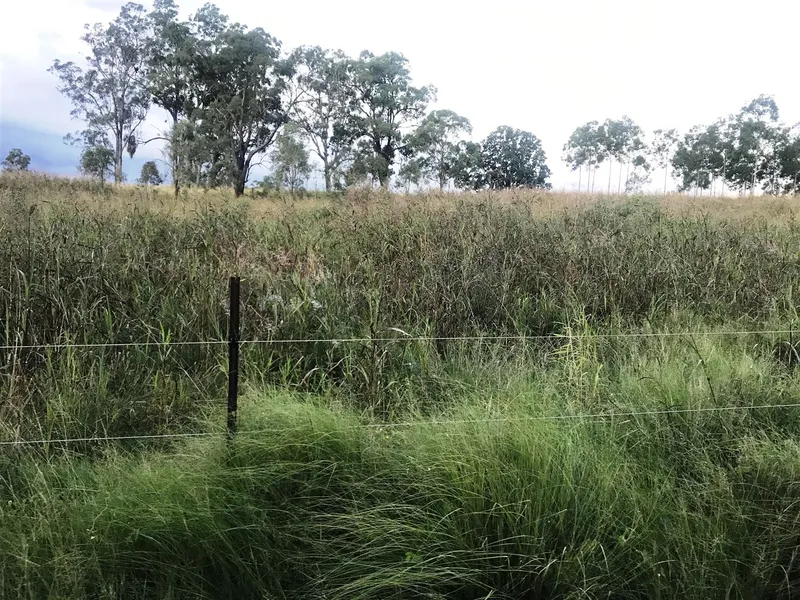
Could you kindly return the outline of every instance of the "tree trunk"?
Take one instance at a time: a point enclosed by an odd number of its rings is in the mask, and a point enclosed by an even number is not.
[[[234,193],[236,198],[240,197],[243,195],[246,183],[248,171],[249,171],[249,161],[245,158],[245,149],[241,148],[235,154],[236,171],[234,185]]]
[[[722,154],[723,161],[721,179],[722,177],[721,188],[722,188],[721,192],[721,196],[724,197],[725,195],[725,191],[727,172],[727,157],[725,151],[723,151]]]
[[[244,192],[245,186],[245,178],[243,173],[238,174],[236,180],[234,184],[234,192],[236,199],[242,196]]]
[[[180,188],[179,175],[179,164],[178,153],[173,141],[173,145],[171,149],[171,164],[173,185],[174,191],[174,195],[176,199],[179,197]]]
[[[619,165],[618,186],[618,195],[620,195],[622,190],[621,186],[622,176],[622,164],[621,161]]]
[[[325,192],[331,192],[332,183],[331,180],[331,170],[327,162],[324,166],[324,174]]]
[[[668,166],[666,167],[665,168],[664,189],[664,193],[665,197],[667,195],[668,177],[669,170]]]
[[[121,183],[123,178],[122,166],[123,144],[123,138],[122,131],[116,132],[114,161],[115,165],[115,183]]]
[[[629,179],[630,169],[630,161],[629,159],[626,163],[625,185],[625,191],[626,195],[628,193],[628,189],[630,178]]]
[[[581,190],[582,176],[582,165],[579,165],[579,177],[578,188],[578,192],[579,194]]]
[[[608,185],[607,194],[610,195],[610,191],[612,176],[612,164],[613,163],[609,162],[609,170]]]

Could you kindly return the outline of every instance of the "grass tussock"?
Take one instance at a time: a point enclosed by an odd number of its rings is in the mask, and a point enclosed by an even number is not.
[[[510,377],[504,385],[455,396],[435,414],[407,417],[403,423],[365,422],[359,414],[320,399],[272,389],[248,394],[241,413],[242,432],[231,446],[222,437],[181,443],[167,453],[132,454],[117,447],[90,461],[50,449],[50,457],[6,462],[0,533],[5,541],[0,579],[5,597],[210,598],[746,598],[790,598],[798,589],[797,549],[800,513],[800,408],[614,416],[622,413],[738,405],[771,405],[800,400],[800,381],[783,377],[769,362],[749,360],[732,347],[708,360],[713,396],[689,349],[671,345],[665,365],[657,352],[612,376],[600,376],[590,399],[592,414],[606,414],[606,419],[564,418],[589,412],[574,400],[584,385],[567,367]],[[637,376],[642,368],[653,374],[649,381]]]

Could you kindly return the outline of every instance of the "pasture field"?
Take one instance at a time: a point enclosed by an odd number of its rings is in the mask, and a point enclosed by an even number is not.
[[[800,268],[800,200],[793,198],[596,197],[531,191],[397,196],[360,190],[346,195],[233,199],[220,191],[192,191],[176,199],[166,190],[4,174],[0,186],[0,598],[205,599],[487,599],[592,598],[787,599],[800,597]],[[232,443],[225,436],[226,339],[228,276],[243,277],[240,430]]]

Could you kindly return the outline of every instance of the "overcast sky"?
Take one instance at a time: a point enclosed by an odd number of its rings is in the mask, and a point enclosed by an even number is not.
[[[498,126],[508,125],[533,132],[543,140],[556,189],[575,186],[578,178],[561,163],[561,147],[574,128],[588,120],[629,115],[648,132],[660,127],[676,127],[682,131],[735,111],[761,93],[775,95],[784,122],[800,122],[800,84],[796,73],[797,45],[793,31],[800,18],[800,3],[789,0],[762,0],[756,4],[742,0],[554,0],[470,2],[415,0],[391,3],[372,0],[296,0],[292,2],[253,2],[249,0],[219,0],[215,3],[235,21],[262,27],[283,42],[285,48],[311,44],[340,49],[354,55],[366,48],[376,53],[392,50],[406,54],[416,84],[433,83],[438,89],[437,107],[452,109],[472,120],[476,141]],[[28,2],[3,1],[0,31],[0,134],[8,138],[9,124],[58,137],[78,127],[69,117],[70,105],[55,91],[56,78],[46,72],[53,59],[79,59],[85,52],[79,39],[84,23],[107,22],[115,16],[123,2],[115,0],[43,0]],[[183,16],[195,11],[205,0],[179,1]],[[161,156],[156,147],[141,150],[144,158]],[[150,127],[157,127],[163,120],[154,113]],[[5,152],[8,141],[0,138],[0,151]]]

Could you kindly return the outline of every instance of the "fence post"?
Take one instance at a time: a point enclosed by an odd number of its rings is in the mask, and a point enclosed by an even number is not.
[[[227,432],[230,439],[235,435],[237,427],[239,356],[239,325],[240,303],[240,279],[237,275],[230,277],[228,345],[229,354],[228,367],[227,427]]]

